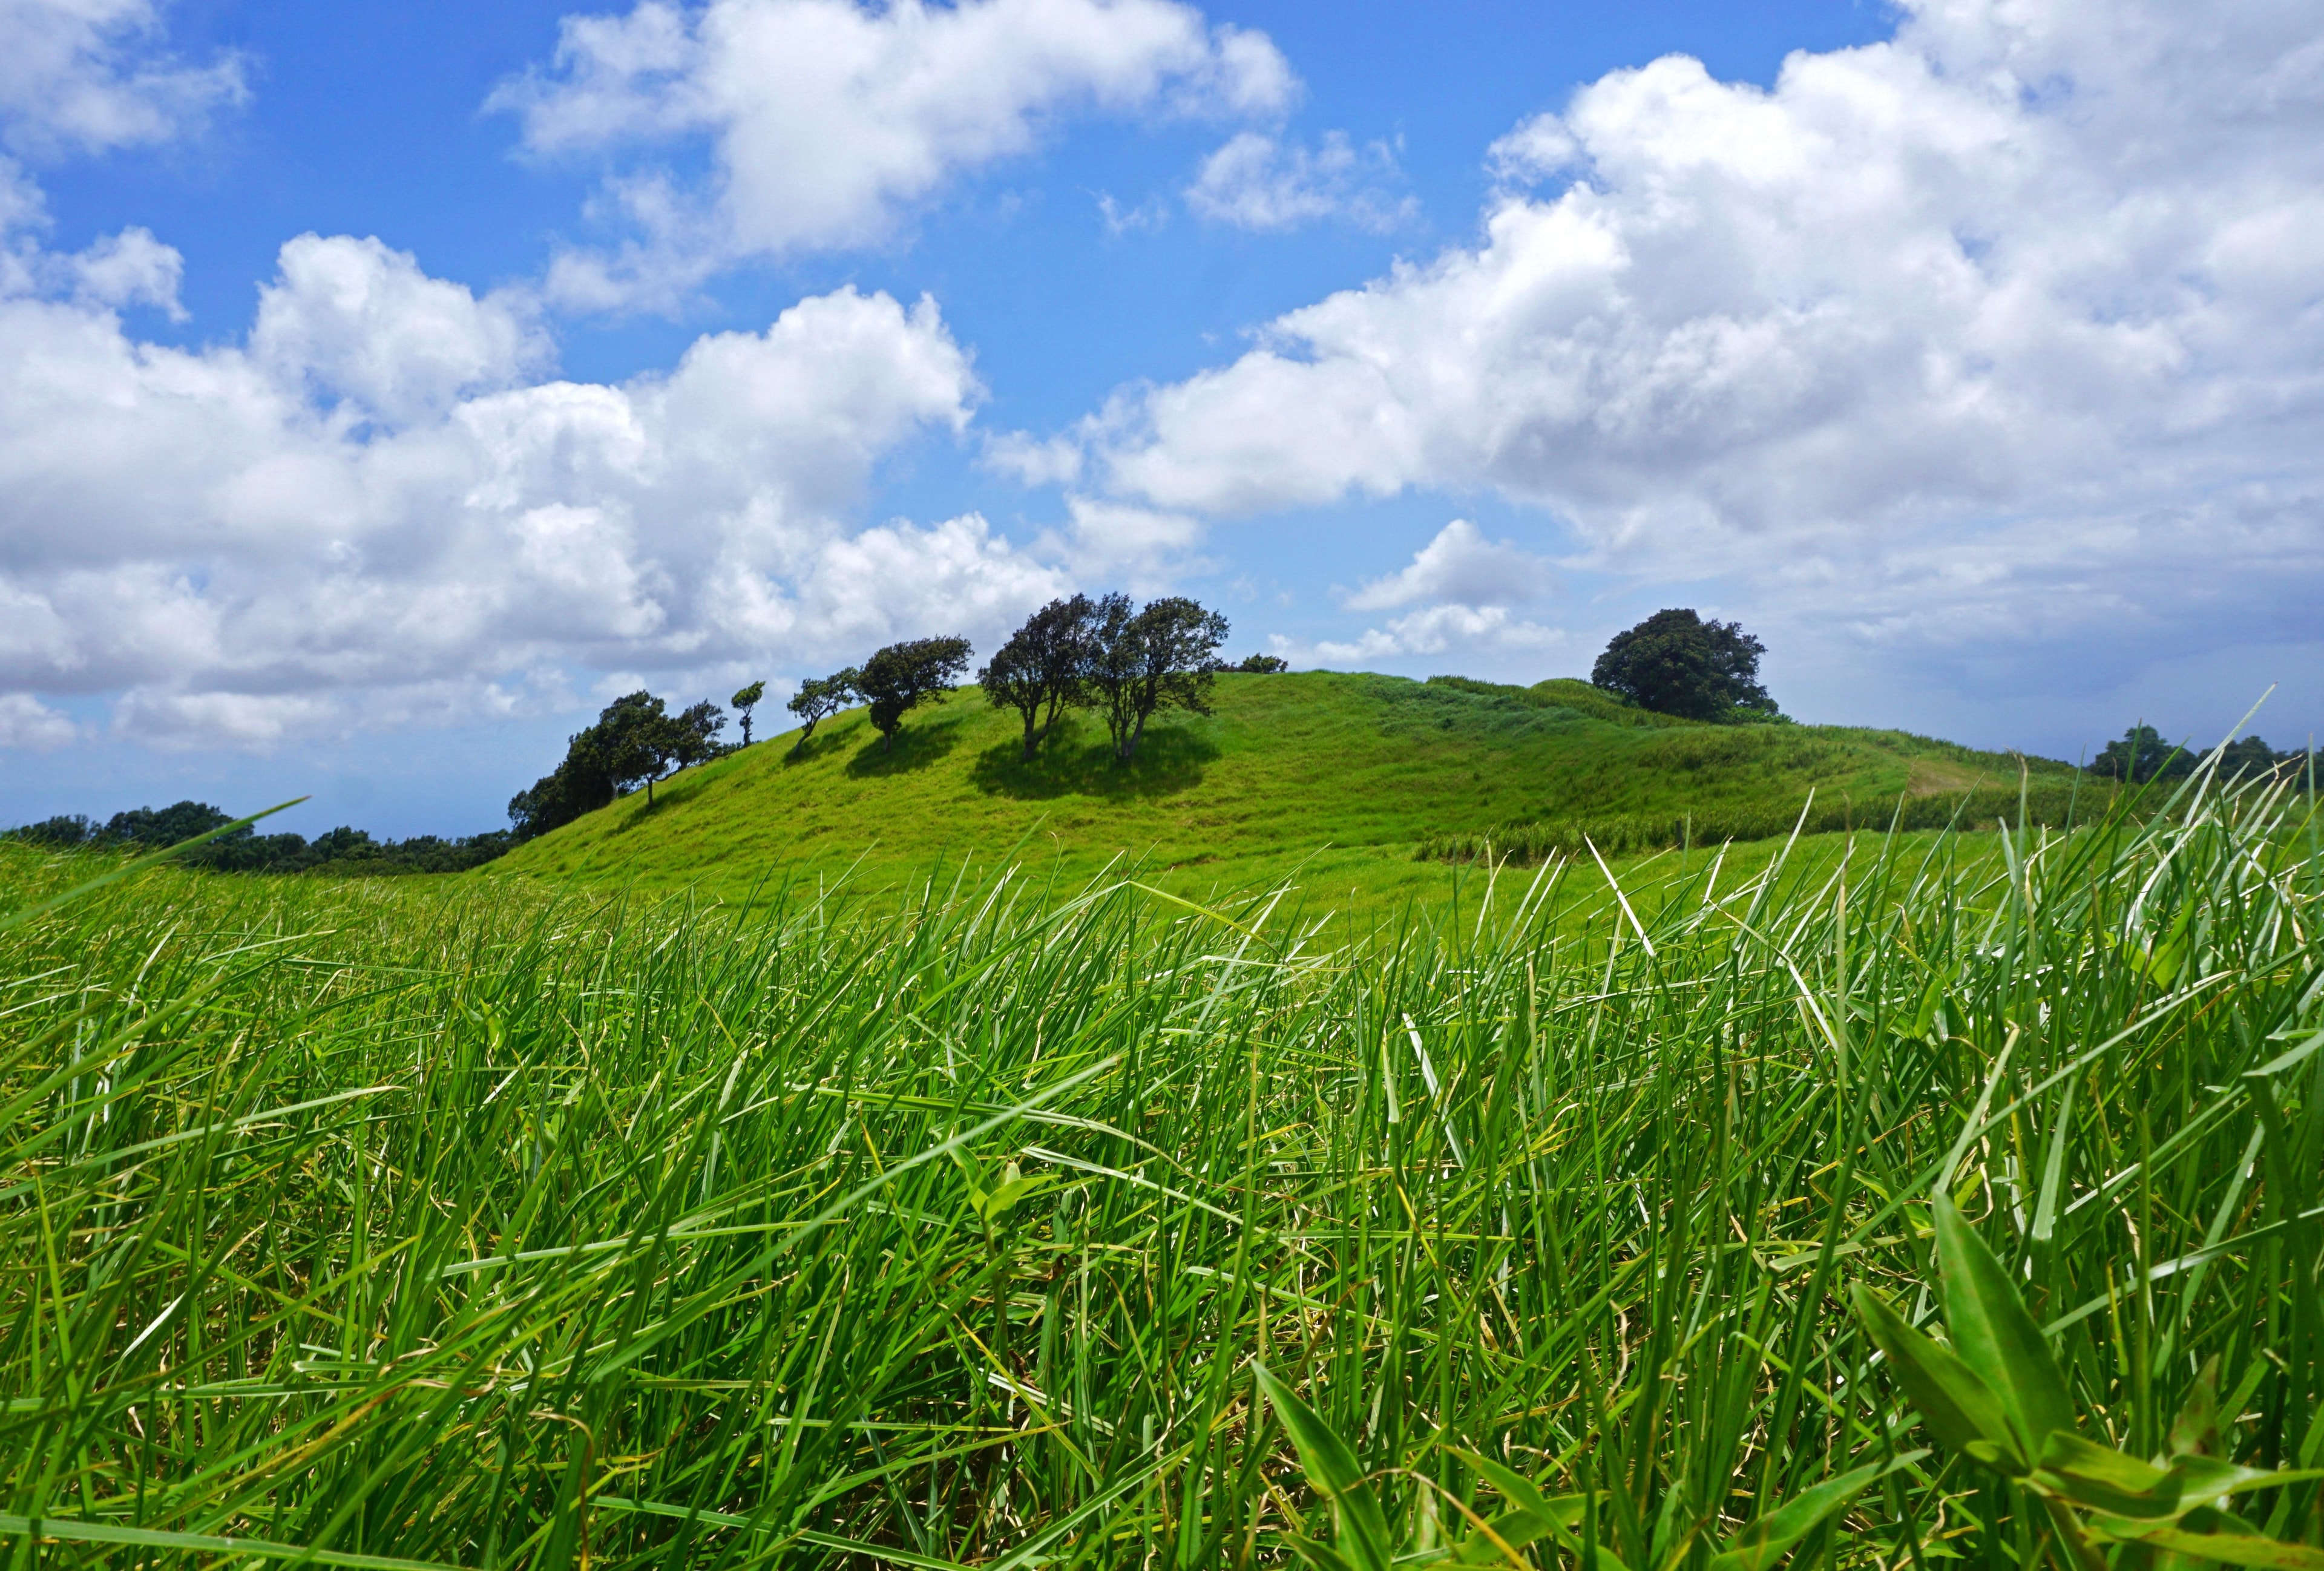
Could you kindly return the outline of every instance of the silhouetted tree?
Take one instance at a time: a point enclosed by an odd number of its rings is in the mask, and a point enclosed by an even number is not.
[[[1241,673],[1260,674],[1275,674],[1288,671],[1288,660],[1270,654],[1254,653],[1244,658],[1234,669]]]
[[[1613,638],[1592,667],[1592,684],[1643,708],[1702,721],[1779,720],[1781,712],[1757,679],[1757,666],[1765,646],[1736,623],[1704,622],[1692,608],[1665,609]]]
[[[742,738],[742,746],[748,747],[752,741],[752,711],[764,696],[765,684],[763,680],[755,680],[733,694],[729,701],[737,713]]]
[[[786,707],[804,723],[790,757],[800,756],[817,723],[844,708],[857,695],[860,672],[852,666],[828,677],[805,679]]]
[[[883,751],[890,751],[905,714],[923,702],[940,701],[966,670],[972,652],[968,639],[958,637],[934,637],[895,643],[879,650],[865,662],[856,680],[857,690],[869,702],[871,721],[883,736]]]
[[[2139,724],[2128,729],[2121,739],[2109,743],[2089,766],[2089,773],[2141,784],[2153,780],[2183,778],[2192,772],[2198,759],[2184,748],[2166,744],[2155,727]]]
[[[1091,624],[1097,607],[1086,596],[1077,595],[1070,599],[1056,599],[1032,615],[977,673],[977,679],[992,707],[1016,708],[1023,721],[1023,758],[1031,762],[1039,744],[1068,706],[1078,701],[1083,693],[1091,651]]]
[[[1208,716],[1208,697],[1215,680],[1211,661],[1230,630],[1226,617],[1182,596],[1165,597],[1133,611],[1129,596],[1111,593],[1100,601],[1091,624],[1093,640],[1087,680],[1096,704],[1104,710],[1117,761],[1131,762],[1148,720],[1158,710],[1177,707]]]

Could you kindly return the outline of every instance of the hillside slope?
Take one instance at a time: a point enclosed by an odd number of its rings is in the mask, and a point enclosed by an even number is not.
[[[2019,762],[1900,733],[1831,727],[1692,725],[1620,706],[1580,681],[1551,681],[1529,689],[1351,673],[1221,677],[1212,718],[1174,716],[1152,726],[1131,769],[1113,765],[1100,720],[1077,715],[1026,765],[1014,714],[992,710],[973,688],[910,716],[890,755],[860,709],[822,725],[801,756],[790,755],[796,734],[770,739],[663,783],[651,809],[635,795],[512,852],[493,875],[630,880],[652,888],[693,883],[728,894],[786,873],[892,882],[964,855],[989,863],[1010,855],[1084,877],[1125,852],[1150,867],[1224,887],[1256,883],[1332,846],[1330,864],[1413,869],[1413,847],[1425,838],[1483,833],[1511,822],[1796,807],[1809,790],[1863,804],[1869,822],[1898,797],[2016,782]]]

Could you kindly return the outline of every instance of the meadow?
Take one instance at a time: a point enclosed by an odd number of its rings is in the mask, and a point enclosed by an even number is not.
[[[2045,809],[2100,794],[2068,765],[1972,750],[1899,732],[1831,726],[1700,725],[1627,707],[1578,680],[1554,679],[1529,687],[1314,671],[1219,677],[1211,717],[1167,713],[1146,737],[1134,767],[1116,767],[1096,717],[1074,714],[1029,763],[1022,759],[1018,722],[970,691],[911,715],[890,753],[859,708],[821,725],[801,749],[795,735],[773,738],[665,781],[650,805],[637,793],[513,851],[492,876],[702,892],[738,901],[770,875],[901,889],[941,858],[973,854],[987,877],[1019,862],[1077,886],[1128,856],[1158,886],[1204,901],[1289,882],[1338,903],[1382,910],[1449,895],[1452,882],[1432,861],[1537,846],[1579,850],[1577,830],[1593,829],[1609,855],[1679,844],[1690,815],[1706,825],[1702,839],[1784,837],[1812,798],[1823,829],[1886,823],[1899,800],[1933,810],[1924,828],[1953,821],[1989,827],[2029,783]]]
[[[2317,1273],[2324,1206],[2324,855],[2305,796],[2196,781],[2163,812],[1975,836],[1858,832],[1757,849],[1438,871],[1459,893],[1341,916],[1295,885],[1207,905],[1128,870],[938,872],[875,896],[798,878],[725,901],[477,877],[384,884],[142,873],[66,899],[96,864],[0,847],[0,1554],[23,1566],[1597,1566],[1636,1571],[1802,1566],[2323,1564],[2314,1465],[2322,1450]]]

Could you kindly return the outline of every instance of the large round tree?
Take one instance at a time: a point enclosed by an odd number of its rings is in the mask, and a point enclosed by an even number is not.
[[[1706,722],[1779,719],[1781,712],[1757,678],[1764,644],[1736,624],[1704,620],[1691,607],[1662,610],[1613,638],[1592,668],[1591,683],[1640,707]]]

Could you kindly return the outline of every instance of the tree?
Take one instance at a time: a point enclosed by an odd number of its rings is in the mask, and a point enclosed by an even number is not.
[[[752,711],[764,697],[765,684],[763,680],[754,680],[733,695],[729,702],[736,711],[742,733],[743,747],[748,747],[752,741]]]
[[[1065,708],[1081,698],[1091,650],[1091,625],[1097,608],[1085,596],[1076,595],[1070,600],[1056,599],[1032,615],[977,673],[977,679],[992,707],[1017,709],[1023,721],[1023,757],[1028,762]]]
[[[2109,743],[2088,767],[2092,774],[2136,783],[2182,778],[2192,772],[2198,759],[2184,748],[2166,744],[2155,727],[2140,724],[2128,729],[2121,739]]]
[[[861,672],[852,666],[828,677],[805,679],[786,707],[804,723],[790,757],[799,757],[818,722],[843,709],[857,696]]]
[[[1591,669],[1592,684],[1645,709],[1698,720],[1731,722],[1782,719],[1779,709],[1757,679],[1757,666],[1765,646],[1738,624],[1702,620],[1693,609],[1665,609],[1613,638]]]
[[[1234,669],[1240,672],[1254,674],[1275,674],[1286,672],[1289,668],[1287,661],[1282,657],[1261,653],[1255,653],[1246,657]]]
[[[1228,619],[1184,596],[1165,597],[1134,611],[1127,596],[1111,593],[1099,602],[1092,624],[1093,645],[1087,680],[1097,703],[1104,711],[1117,761],[1130,762],[1148,719],[1158,710],[1180,707],[1196,714],[1210,715],[1208,698],[1213,685],[1213,656],[1228,633]]]
[[[958,637],[934,637],[895,643],[879,650],[865,662],[856,680],[856,690],[869,702],[871,721],[883,736],[883,751],[890,751],[904,716],[923,702],[940,701],[966,670],[972,652],[968,639]]]
[[[618,796],[644,784],[651,806],[653,784],[674,770],[716,756],[716,734],[724,725],[724,712],[707,699],[674,716],[669,714],[662,700],[641,689],[617,698],[602,711],[597,722],[568,738],[568,753],[558,768],[511,799],[508,808],[516,843],[538,836],[613,801]]]

